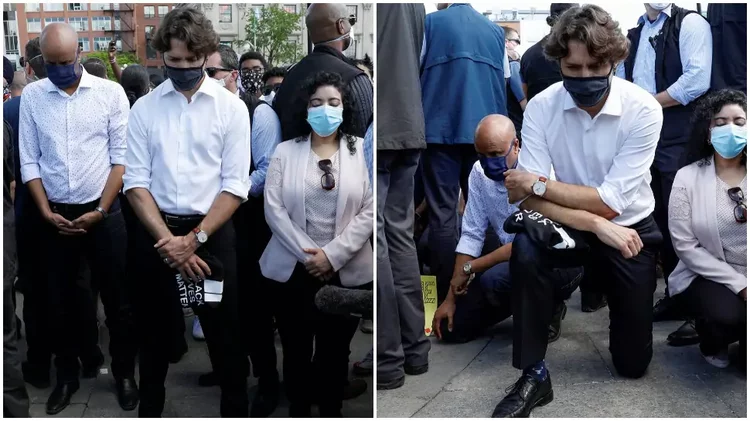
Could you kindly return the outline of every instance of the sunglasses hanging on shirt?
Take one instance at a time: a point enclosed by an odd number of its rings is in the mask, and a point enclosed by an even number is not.
[[[730,198],[733,201],[737,204],[734,209],[734,215],[736,222],[741,223],[747,223],[747,207],[745,201],[744,193],[740,187],[731,188],[727,191]]]
[[[332,173],[332,161],[329,159],[319,160],[318,165],[319,167],[324,173],[321,178],[321,187],[325,190],[329,191],[335,188],[335,178]]]

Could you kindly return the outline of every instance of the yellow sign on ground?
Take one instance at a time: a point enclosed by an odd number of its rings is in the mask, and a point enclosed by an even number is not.
[[[425,334],[429,337],[432,333],[432,323],[434,315],[437,309],[437,303],[438,299],[437,290],[437,282],[435,276],[421,276],[425,319]]]

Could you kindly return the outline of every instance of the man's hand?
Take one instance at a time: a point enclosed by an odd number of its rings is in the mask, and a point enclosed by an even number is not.
[[[739,294],[746,302],[747,300],[747,288],[741,290]]]
[[[515,203],[531,195],[532,193],[532,187],[539,177],[534,174],[522,170],[510,169],[504,173],[505,177],[505,185],[509,195],[509,203]]]
[[[620,251],[625,258],[628,259],[637,256],[643,247],[643,244],[638,234],[635,230],[617,225],[603,218],[597,218],[594,232],[602,242]]]
[[[186,261],[177,268],[183,279],[186,279],[192,281],[201,280],[205,280],[207,276],[211,275],[209,267],[201,258],[194,254],[193,254],[188,257]]]
[[[332,271],[332,266],[325,253],[322,249],[302,249],[306,253],[313,256],[305,261],[305,268],[311,275],[320,279],[324,279],[324,275]]]
[[[452,278],[450,284],[451,288],[454,294],[454,295],[458,296],[466,294],[468,287],[468,282],[471,275],[465,275],[462,273]]]
[[[66,219],[59,214],[54,212],[50,212],[45,215],[45,220],[60,230],[59,233],[63,235],[82,235],[86,233],[85,230],[77,227],[71,222]]]
[[[103,216],[100,212],[96,211],[92,211],[84,214],[72,222],[73,226],[84,231],[84,233],[91,229],[93,226],[103,220]]]
[[[434,315],[432,323],[432,327],[434,332],[436,332],[438,339],[442,340],[441,324],[443,319],[448,319],[448,331],[452,333],[453,327],[453,317],[455,313],[456,307],[455,302],[453,297],[449,297],[440,305]]]
[[[154,246],[158,251],[162,259],[167,259],[168,263],[171,268],[177,268],[182,266],[194,253],[198,248],[196,239],[194,234],[191,233],[185,236],[174,236],[165,238],[158,241]]]

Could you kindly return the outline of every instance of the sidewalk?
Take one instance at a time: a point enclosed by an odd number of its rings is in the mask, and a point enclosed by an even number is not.
[[[210,364],[205,343],[196,341],[191,337],[192,317],[186,318],[186,335],[189,351],[178,364],[171,364],[166,382],[166,402],[162,418],[207,417],[219,417],[220,387],[203,388],[197,385],[198,376],[211,370]],[[81,379],[81,387],[73,396],[71,405],[53,417],[68,418],[88,418],[137,417],[137,410],[128,412],[122,410],[117,403],[114,380],[109,369],[110,359],[108,355],[108,333],[102,322],[100,330],[100,342],[102,350],[105,354],[105,364],[96,379]],[[343,413],[345,417],[373,417],[373,383],[371,377],[365,379],[368,384],[367,392],[355,399],[344,402]],[[45,405],[52,388],[41,390],[26,384],[31,400],[31,417],[51,417],[45,413]],[[373,336],[364,334],[358,330],[351,344],[350,362],[363,358],[372,346]],[[281,402],[271,417],[288,417],[288,404],[282,392]],[[248,380],[248,393],[251,401],[257,389],[257,380],[251,376]],[[282,358],[280,341],[277,334],[276,343],[280,375]],[[17,314],[22,315],[23,295],[17,294]],[[21,340],[18,345],[24,361],[26,349],[25,340]],[[313,415],[317,415],[317,408],[313,407]],[[52,380],[54,386],[54,368]]]
[[[551,374],[554,391],[554,401],[545,407],[534,409],[532,417],[747,417],[746,377],[733,365],[724,370],[714,368],[703,360],[697,346],[675,348],[667,345],[666,338],[682,322],[663,322],[654,324],[654,355],[646,376],[637,380],[629,380],[617,376],[608,351],[608,309],[602,309],[595,313],[581,313],[580,308],[580,295],[577,291],[568,302],[568,313],[562,325],[562,337],[549,347],[546,362]],[[505,320],[484,337],[462,345],[439,344],[433,336],[429,372],[420,376],[407,376],[405,387],[390,391],[377,391],[377,417],[489,417],[495,406],[506,393],[505,389],[516,381],[520,373],[511,366],[512,346],[512,321]],[[660,281],[657,291],[663,293],[665,284]]]

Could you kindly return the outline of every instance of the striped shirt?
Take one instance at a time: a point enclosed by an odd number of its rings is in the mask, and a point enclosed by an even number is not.
[[[254,109],[253,118],[251,146],[252,149],[251,153],[254,169],[250,175],[251,185],[249,194],[254,197],[262,197],[267,171],[271,157],[276,147],[282,140],[281,127],[279,118],[271,107],[261,104]]]

